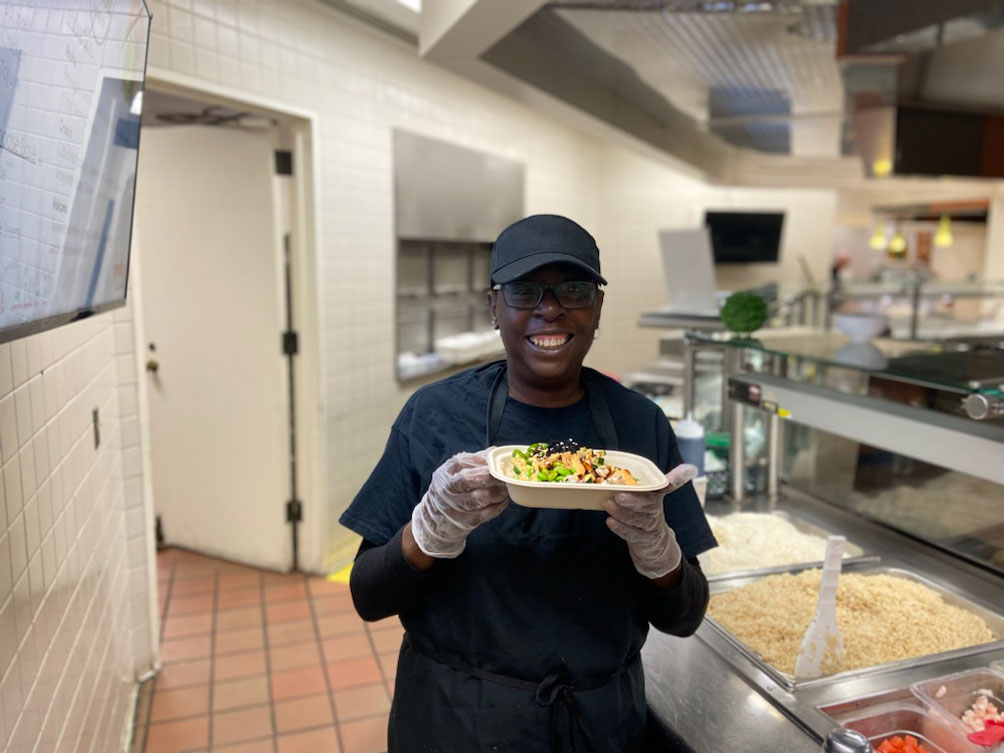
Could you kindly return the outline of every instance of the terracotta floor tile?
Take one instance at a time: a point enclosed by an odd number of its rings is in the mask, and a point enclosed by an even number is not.
[[[399,656],[398,652],[390,652],[388,653],[379,654],[378,659],[383,671],[385,677],[389,680],[395,678]]]
[[[342,595],[334,595],[316,596],[312,598],[315,612],[320,615],[355,613],[355,609],[352,602],[351,595],[347,593]]]
[[[326,666],[330,685],[332,690],[339,690],[352,687],[380,682],[383,680],[379,666],[373,656],[341,662],[330,663]]]
[[[213,753],[274,753],[274,741],[272,736],[264,739],[250,742],[242,742],[223,746],[213,745]]]
[[[327,688],[324,675],[324,670],[320,667],[306,667],[272,674],[272,698],[276,702],[297,697],[325,692]]]
[[[209,720],[208,716],[190,719],[152,724],[148,727],[146,753],[177,753],[204,748],[208,745],[208,736]]]
[[[230,609],[218,611],[216,615],[216,630],[227,630],[254,626],[263,624],[262,613],[260,607],[246,607],[244,608]]]
[[[390,708],[390,699],[385,685],[381,682],[375,684],[365,685],[349,689],[334,692],[335,709],[340,723],[387,712]]]
[[[361,633],[366,631],[366,623],[354,613],[346,613],[344,614],[321,616],[317,617],[318,631],[322,637],[331,637],[355,633]]]
[[[217,655],[248,651],[263,648],[264,644],[263,629],[259,626],[217,632],[215,636],[215,651]]]
[[[349,586],[344,584],[333,581],[329,581],[325,578],[311,576],[306,579],[308,586],[310,592],[315,595],[338,594],[349,592]]]
[[[316,633],[312,619],[283,622],[272,623],[267,626],[267,638],[270,646],[280,646],[286,644],[316,640]]]
[[[277,733],[289,732],[328,725],[333,722],[330,699],[327,693],[320,694],[286,701],[275,704],[275,719]]]
[[[341,753],[333,725],[332,726],[310,731],[280,735],[276,737],[278,753],[330,753]]]
[[[268,623],[275,623],[294,620],[302,620],[311,617],[310,606],[306,600],[300,600],[298,601],[291,601],[279,602],[268,604],[266,609]]]
[[[271,707],[267,704],[245,709],[213,713],[212,736],[214,745],[230,743],[256,739],[272,734]]]
[[[221,591],[226,590],[250,588],[259,586],[261,579],[260,573],[255,572],[228,572],[220,574],[218,580]]]
[[[199,635],[211,632],[213,624],[212,615],[207,613],[184,616],[169,617],[164,623],[163,636],[166,639]]]
[[[284,573],[272,571],[262,571],[262,577],[266,587],[276,584],[281,584],[293,582],[302,582],[304,577],[302,573],[294,572],[288,572]]]
[[[211,564],[196,562],[190,563],[179,563],[175,566],[174,573],[174,580],[176,581],[201,578],[206,577],[215,577],[216,568]]]
[[[321,666],[322,662],[316,643],[312,641],[303,643],[269,648],[269,666],[273,673],[302,667],[315,666]]]
[[[201,636],[173,639],[165,639],[162,644],[162,662],[167,663],[210,656],[211,650],[211,635],[207,634]]]
[[[219,682],[266,673],[265,655],[263,650],[216,656],[213,673],[215,682]]]
[[[363,719],[341,724],[340,729],[344,747],[344,753],[382,753],[387,750],[387,729],[388,723],[386,715],[369,719]]]
[[[210,662],[208,658],[191,661],[183,661],[164,665],[157,676],[156,683],[156,688],[165,690],[199,684],[207,684],[210,679]]]
[[[172,595],[168,603],[168,613],[169,617],[173,616],[204,613],[208,613],[212,611],[213,607],[213,594],[208,593],[189,596],[175,597]]]
[[[172,595],[179,597],[185,597],[212,593],[215,589],[216,580],[215,576],[208,575],[192,578],[179,580],[172,585]]]
[[[307,599],[307,592],[301,578],[293,581],[274,583],[266,586],[266,600],[268,603],[298,599]]]
[[[209,714],[209,690],[207,685],[202,685],[170,690],[156,690],[153,698],[150,716],[150,723],[167,721],[171,720]]]
[[[228,609],[242,607],[250,607],[260,605],[261,601],[261,594],[260,587],[253,586],[248,588],[232,589],[226,589],[221,588],[217,598],[217,609]]]
[[[261,704],[269,702],[269,685],[267,675],[262,675],[215,683],[213,690],[213,711],[222,711]]]
[[[370,636],[377,653],[395,652],[399,651],[402,644],[403,635],[403,631],[391,630],[373,631]]]
[[[374,655],[369,636],[365,632],[340,637],[324,639],[322,643],[326,662],[330,663]]]

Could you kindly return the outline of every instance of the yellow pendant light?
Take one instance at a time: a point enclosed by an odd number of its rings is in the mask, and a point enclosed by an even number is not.
[[[938,228],[934,236],[934,243],[936,247],[950,247],[953,242],[950,219],[948,215],[942,215],[939,221]]]
[[[876,222],[873,232],[869,240],[869,245],[871,249],[880,251],[886,249],[887,245],[887,239],[884,226],[881,222]]]
[[[907,244],[906,239],[902,231],[901,227],[897,226],[896,232],[890,241],[889,246],[889,252],[894,255],[901,255],[905,253]]]

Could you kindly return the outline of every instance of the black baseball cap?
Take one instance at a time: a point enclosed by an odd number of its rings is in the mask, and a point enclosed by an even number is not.
[[[491,253],[491,284],[502,284],[514,281],[545,265],[557,263],[566,263],[579,268],[588,274],[590,279],[605,285],[606,281],[600,274],[599,250],[593,237],[577,223],[563,216],[546,214],[528,216],[509,226],[498,236]]]

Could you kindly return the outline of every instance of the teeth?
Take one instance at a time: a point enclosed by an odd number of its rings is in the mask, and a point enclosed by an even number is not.
[[[569,337],[566,333],[559,335],[532,336],[529,338],[534,345],[540,348],[547,349],[557,349],[561,347],[568,341]]]

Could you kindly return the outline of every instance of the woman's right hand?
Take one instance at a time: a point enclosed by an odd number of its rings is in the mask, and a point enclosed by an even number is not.
[[[467,537],[474,528],[497,517],[508,505],[508,492],[505,484],[490,475],[487,462],[488,449],[476,453],[458,453],[443,463],[434,473],[429,487],[421,502],[415,507],[412,515],[411,532],[420,550],[429,557],[451,559],[459,556],[464,550]]]

